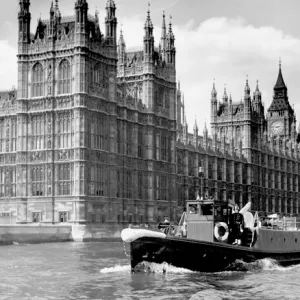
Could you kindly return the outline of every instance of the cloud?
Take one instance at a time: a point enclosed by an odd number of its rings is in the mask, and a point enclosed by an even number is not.
[[[0,85],[0,90],[5,90],[10,89],[13,85],[16,86],[17,84],[17,49],[9,45],[8,41],[6,40],[0,40],[0,78],[1,78]]]
[[[300,41],[294,37],[272,27],[254,27],[241,18],[229,19],[224,17],[207,19],[196,28],[192,29],[189,21],[185,26],[174,27],[177,51],[177,73],[180,78],[182,89],[185,95],[186,112],[190,132],[192,128],[196,115],[200,133],[205,122],[210,123],[210,94],[213,81],[215,77],[219,100],[221,100],[225,84],[227,88],[227,92],[232,94],[233,101],[239,101],[243,96],[243,92],[247,75],[249,79],[250,86],[254,91],[258,79],[266,110],[272,101],[273,86],[277,78],[279,57],[282,58],[283,76],[289,88],[290,104],[296,103],[296,95],[300,93],[295,75],[297,72],[300,61]],[[300,109],[296,106],[297,111],[300,116]]]
[[[281,30],[269,26],[255,27],[241,18],[230,19],[225,17],[209,18],[196,27],[193,19],[181,26],[173,26],[176,40],[177,60],[177,76],[181,83],[181,88],[185,96],[186,113],[190,132],[196,117],[200,132],[202,132],[205,121],[210,128],[210,95],[213,81],[215,77],[219,100],[221,97],[226,83],[227,92],[232,94],[233,101],[240,101],[243,96],[245,83],[247,75],[252,92],[255,90],[257,80],[259,80],[259,86],[262,93],[262,97],[266,111],[272,101],[273,89],[278,73],[278,63],[281,56],[283,74],[286,84],[288,85],[291,105],[295,104],[296,114],[300,117],[300,105],[296,105],[297,96],[300,92],[297,81],[298,67],[300,63],[300,41],[291,35],[287,35]],[[123,28],[127,48],[142,46],[144,21],[140,20],[139,16],[128,18],[122,18]],[[158,46],[161,32],[160,26],[154,26],[155,42]]]

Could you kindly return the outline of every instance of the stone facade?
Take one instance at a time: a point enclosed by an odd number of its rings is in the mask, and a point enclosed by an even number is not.
[[[117,30],[116,7],[113,0],[108,0],[106,4],[105,34],[101,33],[97,11],[94,16],[88,15],[88,4],[86,0],[77,0],[74,5],[75,15],[67,17],[61,16],[57,0],[50,7],[49,20],[39,19],[34,35],[31,31],[30,0],[20,0],[18,52],[18,88],[0,94],[0,223],[10,224],[23,223],[108,223],[121,224],[159,221],[166,215],[176,220],[178,211],[189,198],[213,196],[222,200],[235,201],[242,205],[251,200],[255,209],[266,211],[299,214],[298,189],[300,158],[295,125],[296,119],[287,97],[287,91],[280,68],[277,82],[274,88],[274,99],[266,117],[258,85],[251,99],[248,82],[246,83],[244,99],[236,103],[224,92],[222,100],[218,101],[214,85],[211,100],[211,138],[205,126],[202,136],[198,131],[196,122],[191,135],[188,131],[183,94],[176,84],[176,56],[175,41],[171,22],[167,28],[164,14],[162,20],[162,31],[159,47],[155,47],[150,12],[146,15],[144,38],[141,42],[142,49],[127,50],[123,31],[117,44]],[[204,175],[199,179],[199,166]]]
[[[117,48],[116,33],[117,29],[116,8],[114,0],[108,0],[106,4],[105,35],[101,33],[97,11],[94,16],[88,15],[88,3],[84,0],[76,0],[74,8],[75,16],[62,17],[57,0],[50,8],[49,20],[39,19],[34,35],[31,31],[30,0],[21,0],[19,13],[18,68],[18,88],[3,95],[1,127],[2,148],[0,222],[9,224],[39,222],[51,223],[72,222],[81,224],[92,222],[154,222],[166,215],[176,216],[176,202],[175,185],[176,181],[175,158],[176,126],[175,108],[176,86],[174,37],[171,26],[165,34],[164,48],[159,52],[154,47],[153,28],[149,11],[145,27],[144,51],[135,53],[125,53],[125,49]],[[167,57],[162,59],[161,54]]]
[[[300,148],[298,143],[299,139],[296,129],[296,119],[294,111],[289,103],[287,95],[287,88],[284,82],[280,65],[277,81],[274,87],[274,94],[272,103],[268,110],[266,116],[258,84],[251,98],[250,88],[247,79],[244,91],[244,97],[241,101],[233,102],[231,97],[227,95],[226,88],[221,100],[217,100],[217,93],[214,83],[211,95],[211,130],[212,134],[209,138],[206,126],[201,137],[198,133],[198,128],[196,122],[192,134],[188,133],[187,123],[178,120],[177,150],[178,196],[179,204],[183,206],[185,199],[194,198],[198,195],[236,202],[241,206],[245,205],[248,201],[252,201],[252,209],[264,212],[299,215],[299,198]],[[184,105],[180,89],[178,93],[179,104],[184,117]],[[203,171],[203,176],[199,179],[198,171],[201,166]]]

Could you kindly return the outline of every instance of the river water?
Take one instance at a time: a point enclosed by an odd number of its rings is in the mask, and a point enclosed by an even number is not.
[[[226,272],[211,274],[199,273],[166,265],[149,264],[140,272],[131,274],[130,270],[129,259],[124,252],[122,243],[115,242],[67,243],[34,244],[4,246],[0,247],[0,299],[31,299],[53,299],[57,300],[70,299],[205,299],[213,300],[218,299],[271,299],[300,299],[300,265],[286,268],[279,267],[276,263],[269,260],[263,260],[253,264],[245,266],[247,271]]]

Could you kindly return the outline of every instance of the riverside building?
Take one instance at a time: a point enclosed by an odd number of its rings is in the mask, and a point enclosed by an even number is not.
[[[247,81],[243,101],[236,103],[225,92],[222,101],[218,101],[215,85],[212,90],[211,103],[211,137],[205,127],[201,136],[195,123],[192,134],[188,132],[182,93],[176,82],[176,57],[175,40],[171,23],[166,25],[164,13],[162,19],[162,31],[159,47],[155,46],[150,11],[147,12],[141,49],[127,49],[122,30],[117,43],[117,28],[116,7],[113,0],[108,0],[106,4],[105,28],[100,28],[98,14],[89,15],[87,0],[75,0],[73,16],[62,17],[57,0],[51,5],[48,20],[39,19],[33,35],[31,31],[30,0],[20,0],[18,39],[18,88],[0,94],[0,223],[16,224],[43,223],[135,223],[160,221],[166,215],[176,220],[178,207],[183,207],[186,199],[202,196],[213,196],[225,201],[229,199],[242,205],[251,200],[255,209],[271,212],[298,214],[298,186],[300,154],[298,149],[295,114],[288,101],[287,92],[280,67],[272,104],[265,114],[258,85],[252,97]]]

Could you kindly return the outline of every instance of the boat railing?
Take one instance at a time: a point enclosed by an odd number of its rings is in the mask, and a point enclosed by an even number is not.
[[[283,218],[277,217],[279,218],[262,218],[260,222],[261,222],[261,228],[273,229],[280,230],[300,230],[300,222],[297,222],[297,218],[295,217],[281,217]]]

